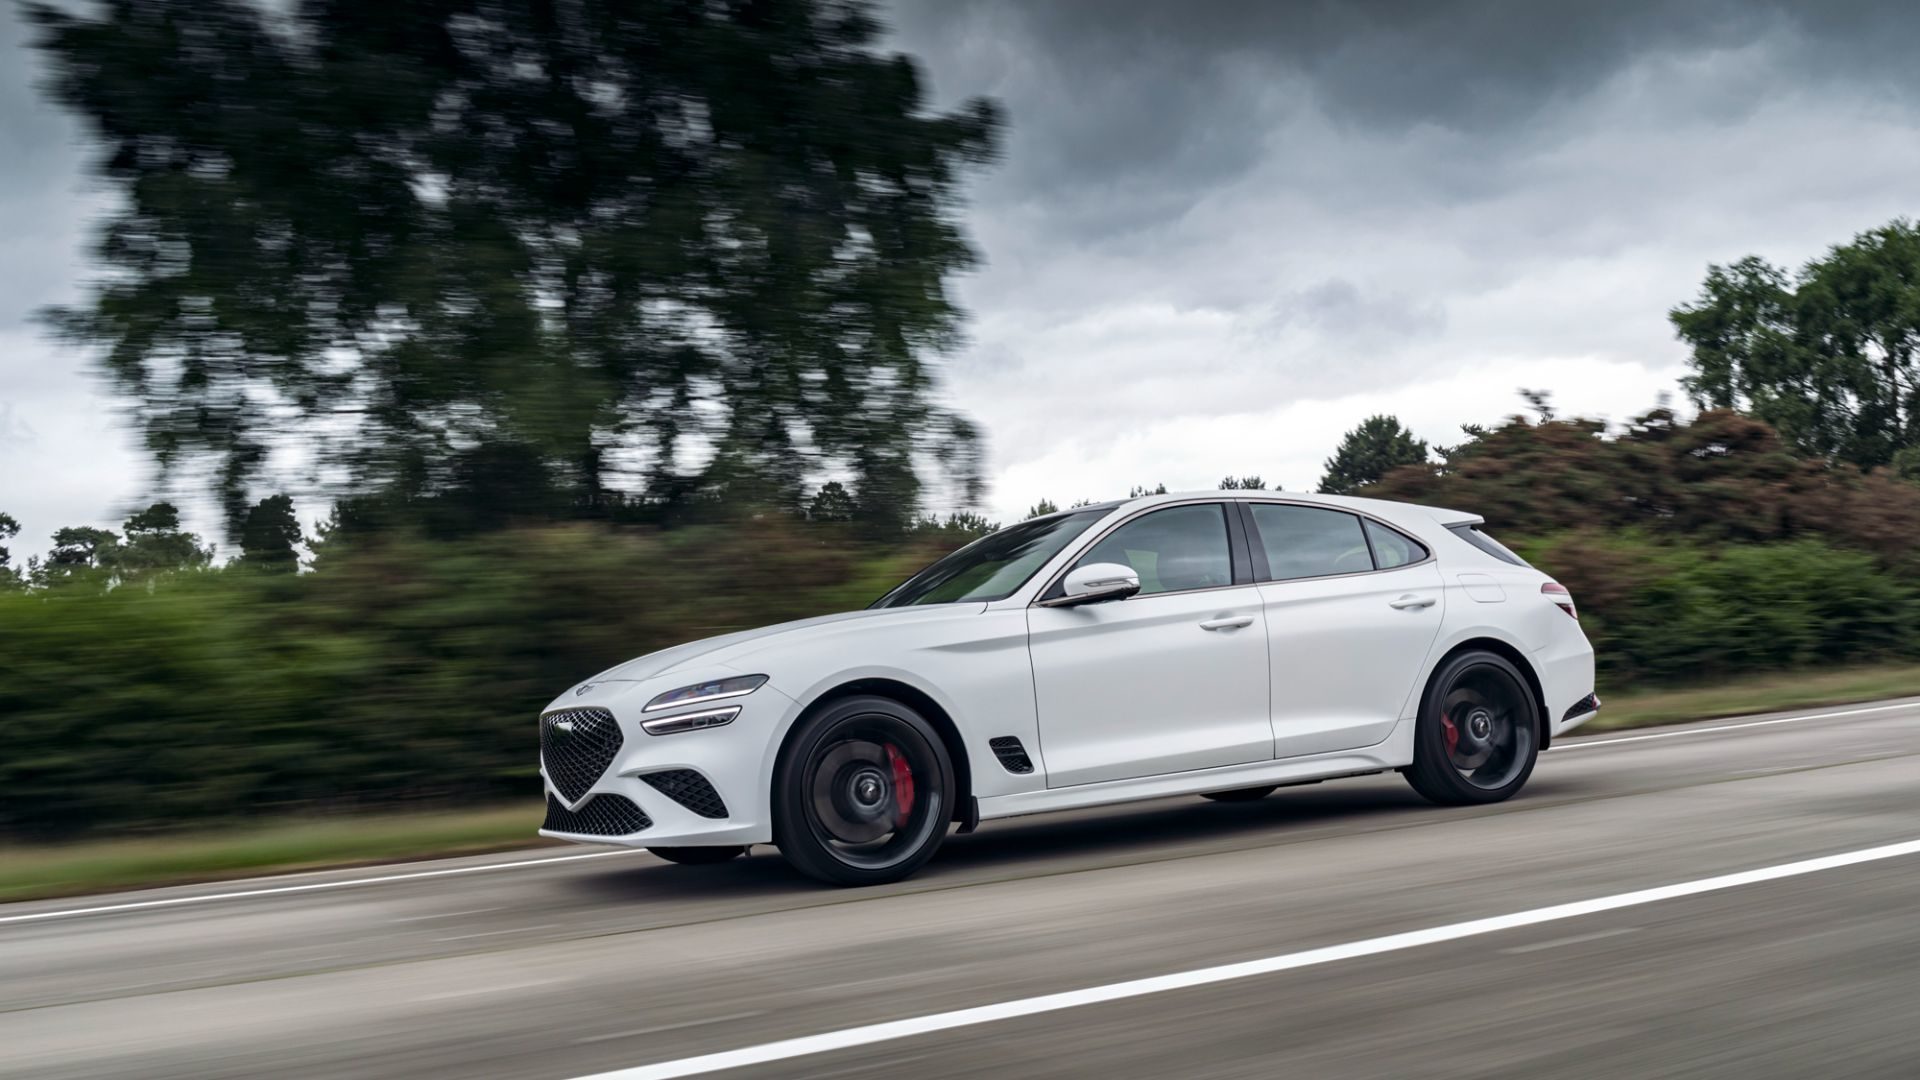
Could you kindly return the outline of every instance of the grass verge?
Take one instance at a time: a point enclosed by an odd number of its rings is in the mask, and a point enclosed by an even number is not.
[[[1603,705],[1599,717],[1580,728],[1581,732],[1649,726],[1696,720],[1920,695],[1920,666],[1910,664],[1844,668],[1760,675],[1713,684],[1688,687],[1611,690],[1602,686]]]
[[[483,809],[348,816],[263,823],[210,831],[44,845],[0,847],[0,901],[15,901],[120,889],[218,880],[262,874],[379,863],[425,857],[480,853],[550,843],[535,836],[544,809],[536,803]]]
[[[537,846],[541,805],[531,804],[473,810],[354,816],[264,823],[212,831],[39,846],[0,847],[0,902],[308,870]],[[1603,711],[1582,732],[1648,726],[1736,715],[1920,695],[1920,665],[1898,665],[1839,669],[1761,676],[1699,687],[1603,690]]]

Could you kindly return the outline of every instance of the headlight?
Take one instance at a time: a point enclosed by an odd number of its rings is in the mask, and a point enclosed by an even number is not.
[[[642,721],[641,726],[649,735],[664,735],[730,724],[742,711],[742,706],[734,705]]]
[[[732,677],[695,684],[662,693],[649,701],[642,711],[651,712],[663,709],[743,696],[751,693],[768,681],[768,676],[761,674]]]

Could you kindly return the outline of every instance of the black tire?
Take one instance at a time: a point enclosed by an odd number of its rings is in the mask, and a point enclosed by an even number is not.
[[[1261,800],[1277,789],[1278,785],[1269,785],[1223,791],[1202,793],[1202,797],[1211,801],[1227,803],[1249,802]]]
[[[746,846],[699,846],[695,847],[653,847],[646,850],[667,862],[689,865],[701,865],[721,863],[745,854]]]
[[[776,768],[772,794],[775,840],[784,858],[802,873],[833,884],[851,886],[882,884],[905,879],[931,858],[945,838],[958,794],[953,765],[935,728],[911,707],[889,698],[863,695],[836,700],[806,719]]]
[[[1491,652],[1470,651],[1451,658],[1436,671],[1423,696],[1415,733],[1414,763],[1404,772],[1411,786],[1426,799],[1445,806],[1495,803],[1510,797],[1522,788],[1537,761],[1541,727],[1540,711],[1525,677],[1509,660]]]

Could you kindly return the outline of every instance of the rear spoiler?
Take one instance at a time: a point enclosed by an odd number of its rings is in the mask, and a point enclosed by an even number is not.
[[[1464,525],[1477,525],[1484,524],[1485,518],[1481,515],[1434,507],[1425,507],[1436,522],[1445,527],[1450,527]]]

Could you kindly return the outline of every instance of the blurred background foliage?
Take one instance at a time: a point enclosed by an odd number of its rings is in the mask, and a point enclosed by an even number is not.
[[[225,558],[159,501],[112,528],[66,527],[22,564],[15,520],[0,512],[0,837],[42,839],[331,810],[467,804],[536,793],[533,713],[559,690],[627,657],[701,636],[861,606],[931,559],[979,534],[981,434],[939,401],[937,360],[961,331],[949,280],[974,260],[961,224],[960,183],[996,153],[1003,119],[989,100],[933,112],[913,60],[881,51],[873,9],[855,0],[107,0],[85,11],[29,2],[53,100],[85,122],[108,203],[84,300],[47,318],[126,397],[161,481],[221,507]],[[1692,421],[1660,407],[1620,428],[1557,416],[1545,391],[1522,391],[1535,415],[1465,430],[1455,446],[1428,446],[1390,416],[1368,417],[1334,449],[1319,489],[1467,509],[1574,592],[1608,686],[1920,656],[1920,376],[1920,233],[1895,220],[1790,273],[1753,258],[1709,269],[1699,297],[1669,313],[1692,358]],[[943,476],[957,511],[938,521],[922,514],[926,476]],[[288,490],[332,509],[310,536]],[[1267,489],[1260,473],[1231,473],[1221,489]]]

